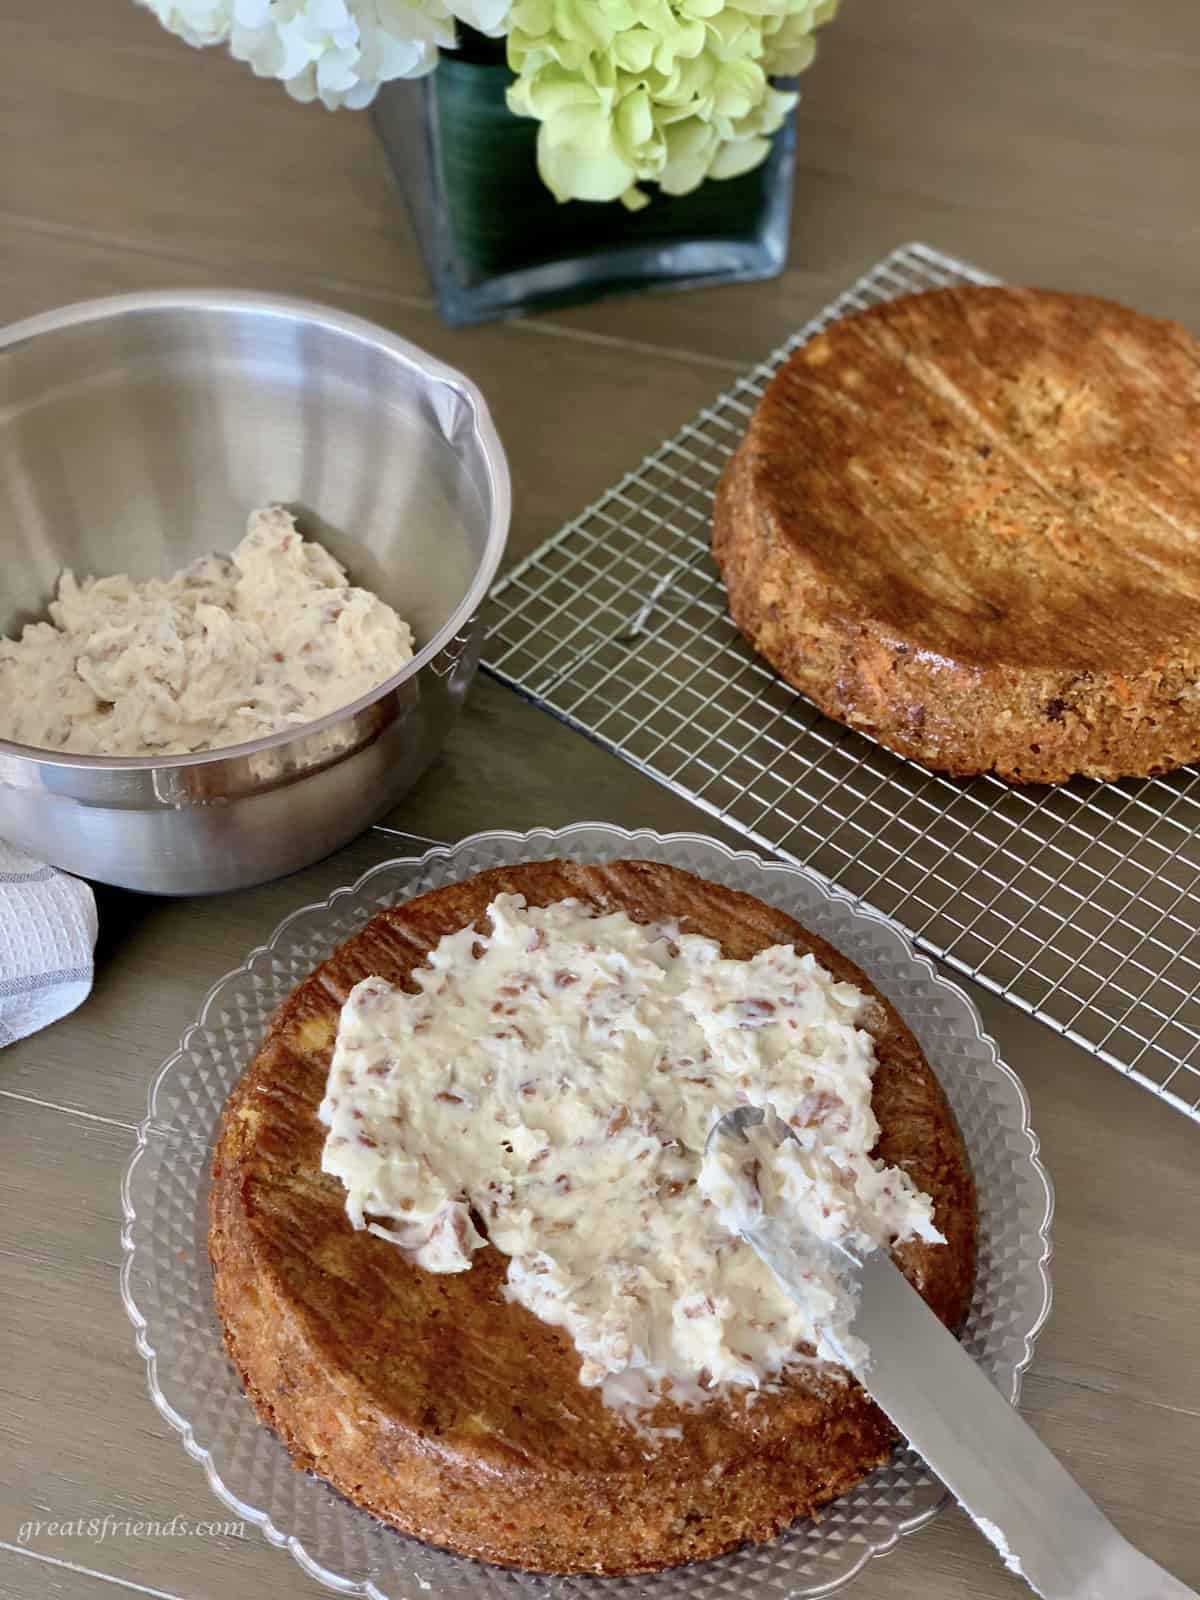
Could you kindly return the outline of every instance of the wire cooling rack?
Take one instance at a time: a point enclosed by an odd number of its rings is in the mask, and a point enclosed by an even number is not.
[[[1077,780],[1064,787],[1013,788],[989,777],[962,782],[931,774],[823,716],[752,654],[733,627],[708,546],[713,490],[769,378],[792,350],[837,317],[913,290],[996,280],[921,243],[897,249],[501,581],[489,601],[483,663],[491,674],[762,846],[810,867],[901,922],[921,947],[1000,994],[1200,1121],[1200,772],[1189,768],[1164,778],[1107,784]]]

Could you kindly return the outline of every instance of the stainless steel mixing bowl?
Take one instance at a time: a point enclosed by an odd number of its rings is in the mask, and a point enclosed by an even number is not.
[[[252,507],[279,501],[346,564],[353,580],[376,591],[413,625],[419,649],[403,670],[343,710],[305,727],[211,753],[175,757],[103,759],[49,752],[0,740],[0,836],[67,870],[108,883],[166,895],[215,891],[257,883],[308,864],[353,837],[389,808],[427,765],[447,731],[477,666],[481,638],[477,613],[504,550],[511,508],[506,460],[483,399],[469,380],[402,340],[362,320],[305,302],[224,291],[154,293],[87,302],[27,320],[0,333],[0,634],[44,615],[62,567],[84,574],[167,575],[199,555],[236,544]]]

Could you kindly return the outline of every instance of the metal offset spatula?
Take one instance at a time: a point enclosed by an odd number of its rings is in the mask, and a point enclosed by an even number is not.
[[[1047,1600],[1200,1600],[1193,1591],[1128,1544],[921,1299],[883,1249],[862,1257],[838,1248],[842,1277],[858,1290],[853,1335],[867,1345],[871,1359],[862,1367],[845,1360],[856,1378],[968,1512],[1012,1570]],[[744,1227],[740,1234],[770,1268],[785,1291],[800,1301],[799,1264],[777,1224]],[[712,1126],[705,1149],[727,1140],[731,1152],[746,1144],[745,1128],[765,1122],[763,1109],[746,1106],[727,1113]],[[796,1135],[776,1118],[774,1125],[790,1138]]]

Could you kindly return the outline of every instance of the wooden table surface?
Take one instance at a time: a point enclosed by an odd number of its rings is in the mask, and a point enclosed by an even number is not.
[[[219,53],[189,51],[126,0],[0,0],[4,106],[0,169],[0,322],[85,296],[152,287],[221,283],[299,293],[347,307],[387,325],[468,371],[484,386],[511,454],[516,506],[510,556],[523,555],[893,245],[918,237],[1012,279],[1113,294],[1200,327],[1200,10],[1189,0],[848,1],[805,84],[791,269],[771,284],[625,301],[453,333],[438,324],[407,224],[364,116],[299,106]],[[203,902],[163,902],[102,891],[96,990],[77,1015],[0,1054],[0,1595],[132,1594],[245,1600],[326,1593],[259,1536],[88,1537],[29,1526],[91,1518],[201,1521],[229,1516],[150,1401],[118,1292],[119,1182],[150,1081],[209,985],[294,906],[321,896],[406,843],[378,831],[288,882]],[[975,993],[987,1025],[1026,1084],[1057,1194],[1053,1310],[1021,1402],[1033,1425],[1133,1541],[1200,1588],[1200,1278],[1197,1271],[1200,1129],[999,1000]],[[487,826],[525,827],[592,817],[633,825],[710,827],[689,806],[483,678],[436,766],[389,820],[398,829],[448,839]],[[951,1512],[857,1578],[855,1593],[890,1600],[1024,1593],[960,1513]]]

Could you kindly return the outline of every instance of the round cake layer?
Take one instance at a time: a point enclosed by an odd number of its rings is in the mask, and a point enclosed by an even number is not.
[[[931,1199],[946,1245],[908,1241],[895,1257],[942,1320],[956,1327],[965,1315],[974,1279],[976,1212],[972,1181],[958,1126],[911,1032],[853,964],[784,914],[752,898],[663,865],[632,861],[597,868],[553,861],[493,870],[380,913],[285,1001],[226,1109],[214,1159],[210,1239],[216,1301],[230,1354],[261,1417],[279,1433],[298,1464],[319,1473],[346,1496],[403,1531],[461,1553],[539,1571],[634,1572],[716,1555],[747,1539],[764,1539],[847,1489],[888,1456],[896,1436],[856,1383],[835,1368],[796,1367],[772,1390],[721,1394],[699,1407],[662,1402],[634,1423],[579,1382],[580,1356],[567,1336],[501,1295],[507,1260],[488,1245],[467,1272],[436,1275],[414,1265],[390,1242],[350,1226],[342,1184],[320,1171],[325,1129],[318,1119],[341,1006],[355,983],[373,974],[405,987],[441,937],[478,922],[497,893],[521,893],[535,906],[573,897],[598,910],[622,909],[641,922],[677,918],[683,930],[716,938],[731,959],[787,942],[874,997],[868,1023],[878,1054],[872,1105],[881,1127],[878,1158],[903,1168]]]
[[[1010,781],[1059,782],[1079,773],[1102,778],[1164,772],[1200,758],[1200,343],[1181,327],[1094,297],[998,287],[970,287],[909,296],[839,322],[795,352],[770,383],[716,496],[714,547],[737,627],[780,674],[829,714],[932,768],[963,776],[992,770]]]

